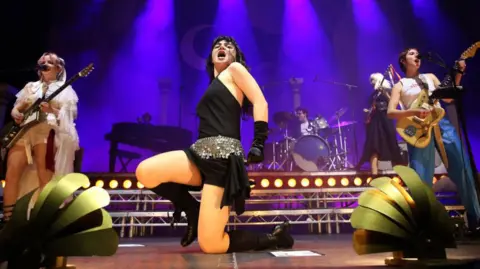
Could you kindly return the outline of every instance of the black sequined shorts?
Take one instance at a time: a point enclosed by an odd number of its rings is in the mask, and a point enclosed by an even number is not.
[[[188,158],[199,169],[202,179],[202,183],[221,187],[225,189],[224,195],[222,201],[222,206],[226,205],[231,206],[235,204],[241,203],[241,201],[235,202],[236,199],[244,199],[249,197],[250,190],[250,186],[244,160],[244,154],[243,149],[239,140],[232,138],[220,136],[199,139],[189,148],[184,150]]]

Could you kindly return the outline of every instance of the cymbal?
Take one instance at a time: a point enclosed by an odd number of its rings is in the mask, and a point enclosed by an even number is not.
[[[283,124],[288,122],[294,119],[294,117],[293,113],[289,112],[281,111],[280,112],[276,112],[273,117],[274,123],[278,125],[283,125]]]
[[[341,122],[340,123],[340,124],[334,125],[330,128],[335,128],[344,127],[358,123],[355,121],[343,121]]]
[[[341,117],[346,113],[348,109],[347,107],[342,107],[344,108],[340,108],[338,111],[337,110],[334,114],[330,119],[329,121],[331,122],[333,121],[337,121],[337,119]]]

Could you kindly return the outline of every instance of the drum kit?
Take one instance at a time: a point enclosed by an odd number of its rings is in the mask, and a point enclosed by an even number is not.
[[[321,116],[317,116],[313,119],[309,120],[308,127],[304,133],[297,137],[293,137],[296,129],[300,134],[300,125],[294,113],[284,111],[275,113],[273,119],[278,128],[271,130],[271,134],[276,134],[280,137],[272,143],[265,144],[265,162],[258,168],[279,171],[293,171],[299,169],[308,172],[344,170],[350,169],[354,166],[348,161],[348,153],[347,136],[350,128],[357,122],[353,121],[340,121],[341,117],[345,115],[347,108],[341,108],[328,120]]]

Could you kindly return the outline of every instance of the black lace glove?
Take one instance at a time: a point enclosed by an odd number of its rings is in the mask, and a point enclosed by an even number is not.
[[[263,161],[264,159],[264,144],[268,137],[268,123],[263,121],[256,121],[254,124],[254,139],[247,158],[248,163],[259,163]]]

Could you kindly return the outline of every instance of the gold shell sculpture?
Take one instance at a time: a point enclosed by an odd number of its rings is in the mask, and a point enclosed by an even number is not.
[[[76,191],[89,182],[88,176],[77,173],[73,173],[65,176],[52,179],[40,193],[27,219],[27,215],[30,201],[35,190],[29,193],[18,200],[11,219],[0,232],[0,262],[7,261],[9,268],[39,268],[39,264],[44,264],[48,269],[57,257],[78,256],[110,256],[116,253],[119,241],[118,235],[112,227],[112,218],[103,208],[109,204],[110,200],[109,194],[103,189],[96,187],[92,187],[82,192],[68,203],[64,204],[65,200],[72,196]]]
[[[445,208],[436,198],[432,189],[421,180],[419,176],[413,169],[403,166],[397,166],[393,168],[408,188],[403,188],[400,184],[387,177],[382,177],[372,180],[370,184],[374,189],[367,190],[360,195],[357,207],[351,215],[351,226],[356,229],[353,236],[353,246],[356,253],[360,255],[373,253],[394,252],[394,258],[415,258],[419,260],[440,259],[446,259],[446,253],[445,248],[455,248],[454,225]]]

